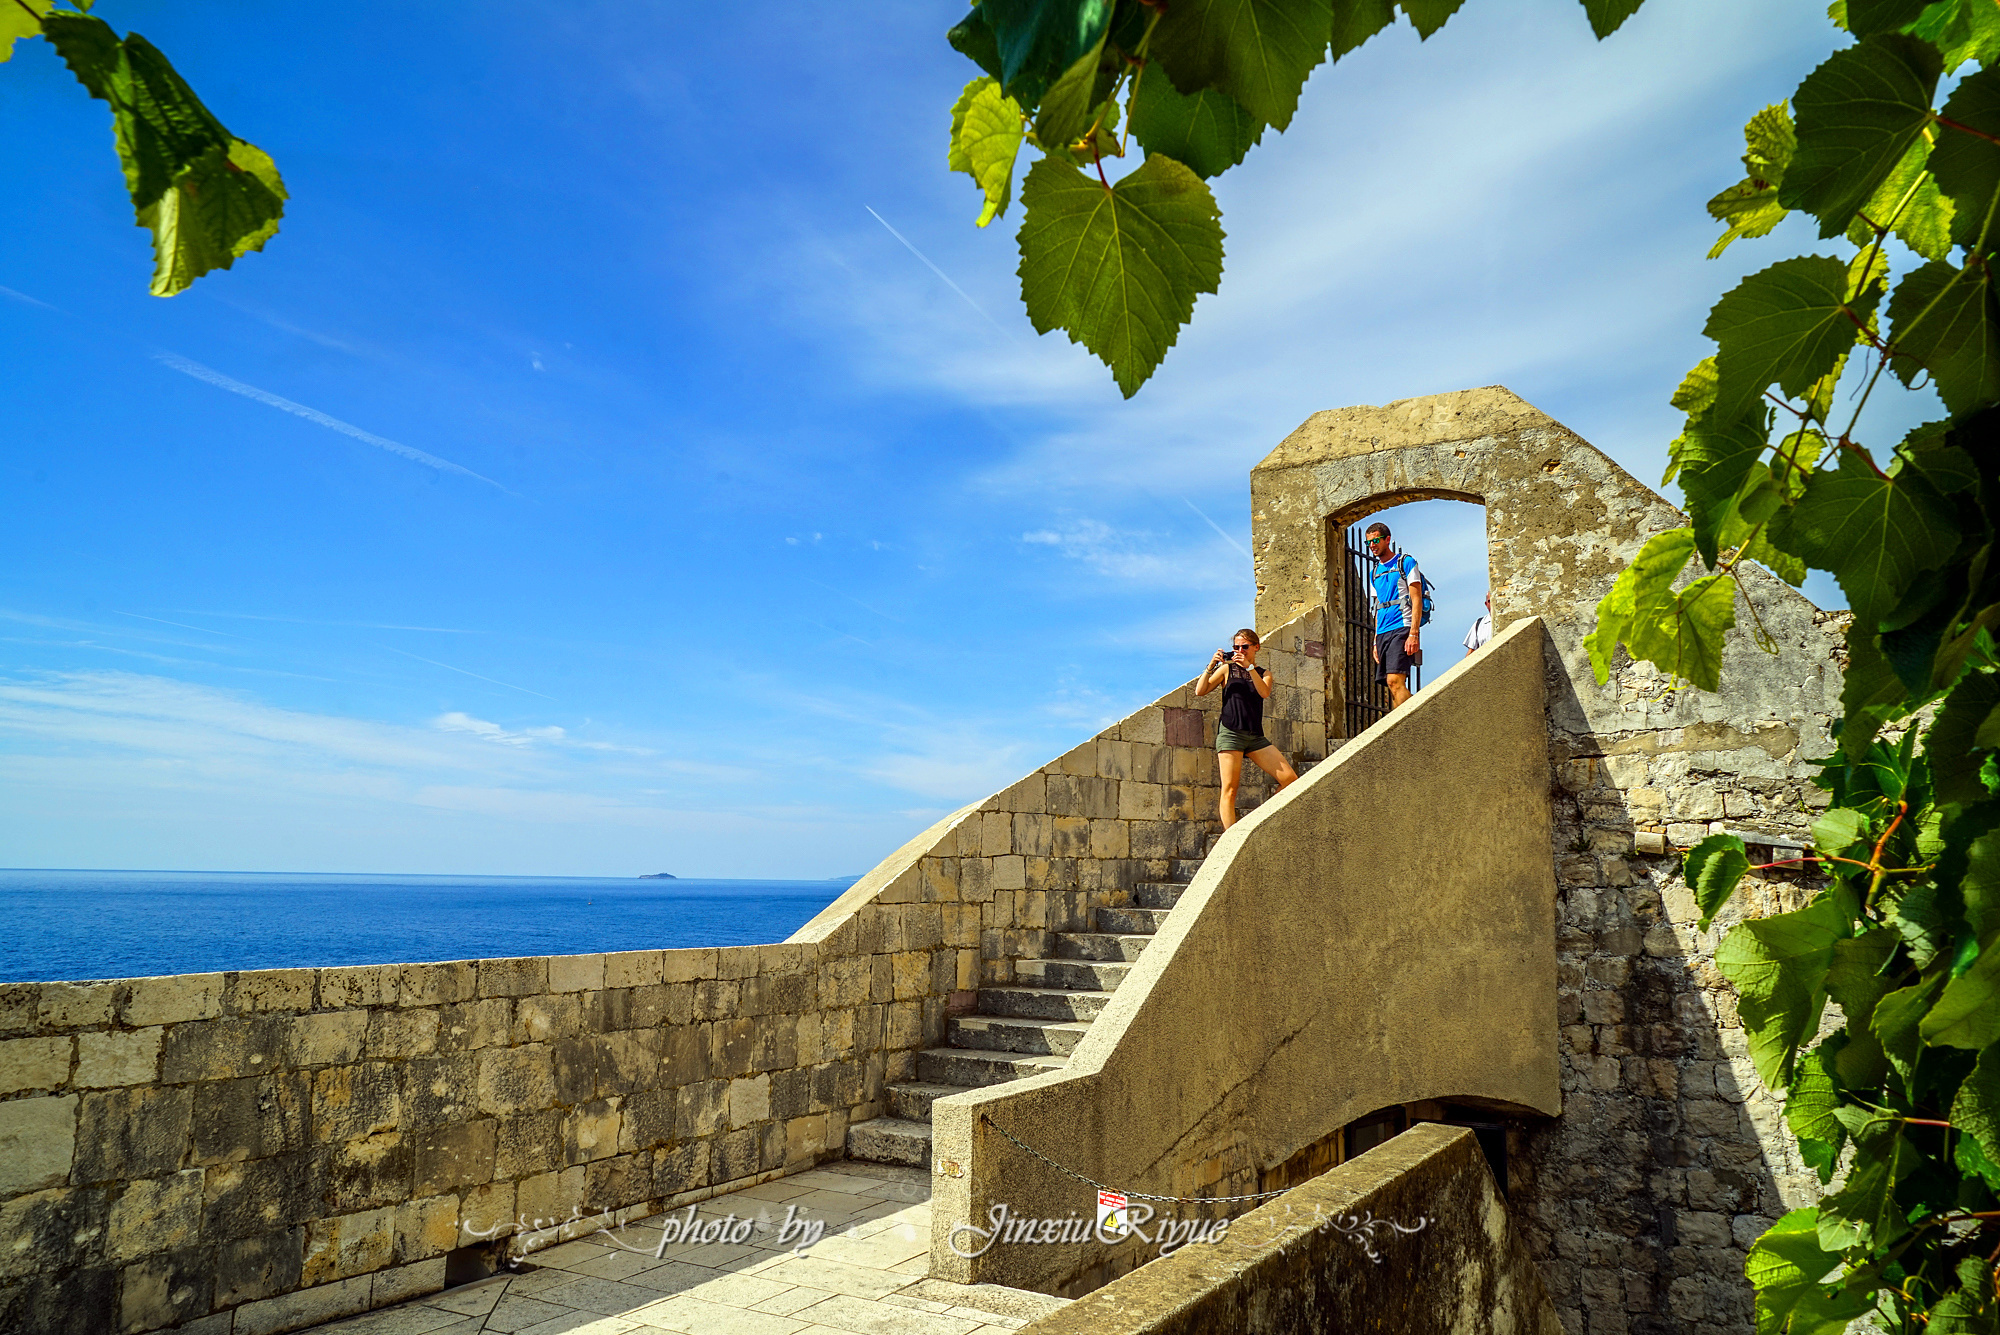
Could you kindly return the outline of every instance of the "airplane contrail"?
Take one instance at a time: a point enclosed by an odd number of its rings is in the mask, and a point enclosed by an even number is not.
[[[157,352],[154,359],[182,373],[233,393],[247,397],[439,471],[466,476],[505,491],[509,489],[491,479],[437,456],[366,431],[317,410],[236,380],[199,363],[173,353]]]

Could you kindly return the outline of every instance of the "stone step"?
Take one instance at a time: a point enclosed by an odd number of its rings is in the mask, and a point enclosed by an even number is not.
[[[978,1014],[1039,1019],[1090,1021],[1100,1013],[1110,997],[1110,991],[1098,988],[1016,986],[982,987],[978,993]]]
[[[1138,906],[1151,909],[1165,910],[1174,907],[1189,887],[1187,883],[1175,881],[1151,881],[1137,883],[1133,888],[1134,898]]]
[[[1022,959],[1015,962],[1014,971],[1019,983],[1041,987],[1083,990],[1096,989],[1109,991],[1115,989],[1133,967],[1129,963],[1089,961],[1069,959]]]
[[[1168,910],[1145,907],[1097,907],[1094,912],[1094,924],[1101,932],[1119,934],[1134,934],[1149,935],[1157,932],[1168,916]]]
[[[931,1117],[931,1107],[936,1100],[964,1091],[967,1086],[919,1082],[905,1082],[887,1086],[891,1113],[894,1117],[929,1124]]]
[[[1089,1028],[1088,1023],[998,1016],[973,1015],[952,1018],[948,1027],[947,1041],[954,1047],[985,1049],[1066,1057],[1073,1051]]]
[[[920,1082],[965,1087],[984,1087],[1064,1068],[1066,1057],[1025,1054],[987,1049],[938,1048],[921,1050],[917,1057],[917,1075]]]
[[[1061,958],[1113,961],[1135,961],[1140,957],[1150,940],[1150,935],[1063,932],[1051,934],[1054,955]]]
[[[1192,880],[1203,864],[1204,858],[1176,859],[1171,863],[1171,870],[1167,879],[1171,881],[1187,882]],[[1209,839],[1209,850],[1212,851],[1213,845],[1220,837],[1219,831]]]
[[[880,1117],[849,1125],[846,1136],[846,1150],[848,1159],[929,1168],[931,1163],[932,1128],[928,1120],[918,1121],[894,1117]]]

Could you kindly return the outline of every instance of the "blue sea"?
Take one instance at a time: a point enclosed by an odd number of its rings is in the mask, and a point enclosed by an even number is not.
[[[773,943],[782,941],[853,883],[852,876],[826,881],[694,880],[0,869],[0,982],[79,980],[184,973]]]

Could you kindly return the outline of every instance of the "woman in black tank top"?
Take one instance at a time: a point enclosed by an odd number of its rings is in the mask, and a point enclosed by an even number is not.
[[[1237,630],[1230,650],[1218,650],[1194,686],[1197,697],[1220,687],[1224,692],[1216,739],[1220,780],[1219,815],[1225,831],[1236,822],[1236,803],[1245,755],[1277,781],[1281,790],[1299,777],[1281,752],[1262,735],[1262,706],[1273,690],[1269,672],[1254,665],[1262,644],[1254,629]]]

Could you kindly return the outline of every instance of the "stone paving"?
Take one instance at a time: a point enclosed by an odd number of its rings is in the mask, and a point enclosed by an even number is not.
[[[754,1220],[743,1243],[660,1244],[666,1223],[687,1213],[651,1216],[531,1253],[517,1270],[367,1314],[314,1328],[312,1335],[647,1335],[1001,1335],[1065,1304],[1064,1300],[992,1286],[965,1286],[927,1279],[930,1228],[928,1174],[923,1170],[876,1164],[837,1162],[703,1202],[697,1208],[698,1221]],[[787,1217],[825,1223],[824,1235],[810,1246],[777,1245]]]

